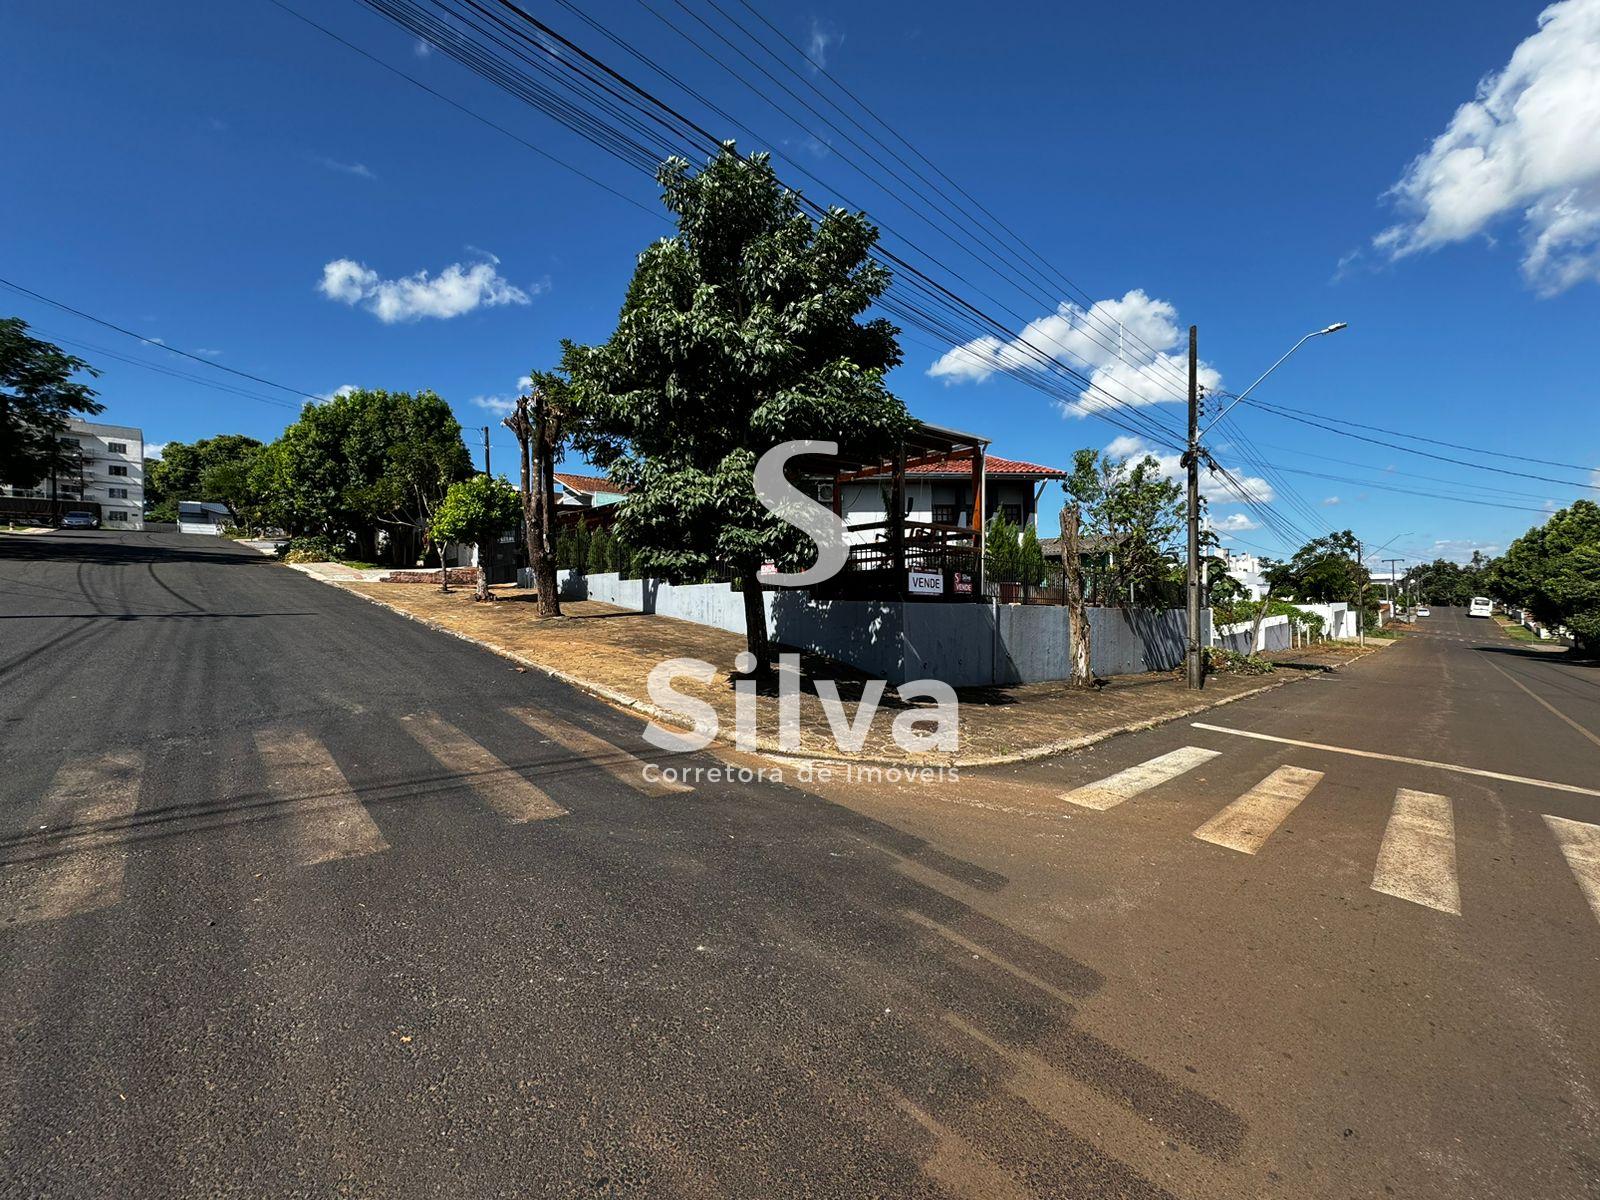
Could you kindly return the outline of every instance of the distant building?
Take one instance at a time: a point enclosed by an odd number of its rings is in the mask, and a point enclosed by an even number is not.
[[[177,505],[178,528],[180,533],[220,536],[224,528],[234,523],[227,506],[218,503],[197,501],[179,501]]]
[[[1267,585],[1262,573],[1261,560],[1257,555],[1247,552],[1236,552],[1224,549],[1220,551],[1226,563],[1225,572],[1243,587],[1250,600],[1261,600],[1266,595]]]
[[[0,490],[9,497],[63,501],[83,501],[99,505],[102,528],[137,530],[143,529],[144,495],[144,437],[139,428],[93,423],[72,418],[61,439],[69,464],[31,489],[4,485]]]
[[[606,478],[558,471],[554,473],[554,479],[560,485],[561,491],[557,498],[558,505],[570,507],[597,508],[617,503],[626,497],[628,491],[625,487]]]

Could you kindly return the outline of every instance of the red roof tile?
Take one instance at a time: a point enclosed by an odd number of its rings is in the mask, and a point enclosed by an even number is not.
[[[1065,479],[1069,473],[1056,468],[990,454],[985,456],[985,472],[988,477],[1003,476],[1044,479]],[[971,473],[971,457],[943,458],[906,467],[907,476],[958,476],[969,477]],[[867,473],[889,475],[892,469],[886,465]]]
[[[554,479],[569,490],[586,494],[601,492],[616,494],[626,494],[628,490],[625,486],[603,477],[571,473],[554,472]]]

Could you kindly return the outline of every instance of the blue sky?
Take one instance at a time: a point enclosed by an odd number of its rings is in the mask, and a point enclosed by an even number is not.
[[[1306,16],[1292,6],[1000,6],[975,25],[970,4],[781,5],[751,0],[772,22],[825,62],[826,76],[781,49],[819,87],[842,82],[1093,299],[1145,332],[1200,324],[1201,355],[1225,387],[1242,388],[1306,331],[1344,320],[1349,330],[1308,344],[1255,394],[1264,400],[1463,444],[1579,465],[1600,465],[1600,413],[1593,364],[1600,314],[1600,158],[1589,117],[1600,112],[1600,0],[1566,0],[1540,32],[1538,3],[1347,4]],[[439,391],[468,427],[499,422],[488,402],[513,395],[520,375],[554,364],[559,339],[606,336],[639,249],[664,231],[653,184],[350,0],[294,5],[369,52],[644,205],[644,212],[409,84],[263,0],[214,5],[16,2],[6,7],[0,78],[12,114],[0,207],[8,234],[0,275],[147,335],[317,395],[348,385]],[[1241,409],[1241,428],[1279,469],[1272,508],[1303,533],[1346,527],[1415,558],[1496,549],[1540,515],[1395,493],[1375,485],[1458,492],[1536,510],[1585,495],[1586,474],[1432,447],[1435,452],[1573,481],[1571,486],[1468,470]],[[699,109],[711,130],[777,153],[786,178],[806,168],[881,222],[926,247],[1023,322],[1050,316],[1068,291],[1009,286],[918,225],[925,199],[891,182],[886,193],[851,172],[860,155],[793,103],[770,107],[677,36],[640,0],[604,0],[585,11],[756,131],[759,141]],[[270,439],[296,414],[292,396],[214,375],[280,404],[237,396],[112,360],[87,345],[209,378],[205,369],[0,289],[1,305],[100,365],[107,420],[142,426],[153,443],[238,431]],[[1092,416],[1066,415],[1048,398],[923,333],[909,333],[892,384],[918,416],[992,436],[994,452],[1058,465],[1123,433]],[[660,83],[556,4],[528,9],[643,81]],[[1240,505],[1215,505],[1232,545],[1281,550],[1280,537]],[[1256,477],[1227,433],[1216,452],[1240,477]],[[1497,71],[1502,85],[1462,120],[1456,112]],[[689,29],[683,8],[648,2]],[[1177,423],[1177,404],[1149,410]]]

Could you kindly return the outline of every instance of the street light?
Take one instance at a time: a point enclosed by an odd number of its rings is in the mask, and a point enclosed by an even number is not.
[[[1243,392],[1236,395],[1198,437],[1197,441],[1204,438],[1227,414],[1231,410],[1306,342],[1312,338],[1328,335],[1347,328],[1347,322],[1337,322],[1319,330],[1306,334],[1297,342]]]

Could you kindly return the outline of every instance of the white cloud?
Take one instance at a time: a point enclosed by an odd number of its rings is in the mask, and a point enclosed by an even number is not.
[[[1239,533],[1252,531],[1260,528],[1260,523],[1252,519],[1243,513],[1232,513],[1218,519],[1210,519],[1209,524],[1212,529],[1219,533]]]
[[[1488,233],[1495,222],[1520,210],[1525,244],[1522,266],[1527,281],[1541,294],[1552,295],[1583,281],[1600,281],[1600,97],[1600,0],[1562,0],[1541,12],[1538,31],[1517,46],[1505,68],[1482,79],[1474,99],[1458,108],[1446,130],[1408,168],[1391,191],[1405,217],[1375,237],[1373,246],[1394,259]]]
[[[1335,506],[1341,504],[1342,500],[1339,496],[1335,495],[1324,498],[1320,503],[1324,506]]]
[[[385,324],[415,321],[425,317],[449,319],[483,307],[530,303],[529,292],[510,283],[497,272],[498,260],[491,258],[468,265],[453,262],[434,277],[424,270],[398,279],[384,279],[366,265],[350,259],[337,259],[325,264],[318,290],[327,298],[350,305],[359,304]],[[531,286],[534,295],[550,289],[548,277]]]
[[[845,37],[830,26],[825,25],[813,17],[811,23],[809,36],[805,47],[806,53],[812,64],[813,71],[825,68],[827,64],[827,57],[831,50],[842,43]]]
[[[325,156],[317,156],[314,160],[317,164],[334,171],[374,181],[378,178],[374,172],[363,163],[357,162],[348,163]]]
[[[1243,474],[1230,467],[1229,472],[1238,483],[1238,492],[1230,482],[1208,470],[1202,470],[1200,477],[1201,492],[1210,505],[1227,505],[1245,503],[1244,497],[1263,503],[1271,502],[1276,497],[1272,485],[1263,478]],[[1180,481],[1186,480],[1186,473],[1179,454],[1162,452],[1139,437],[1124,435],[1111,440],[1103,452],[1112,457],[1136,460],[1148,456],[1156,459],[1162,477]]]
[[[1039,367],[1041,357],[1048,357],[1090,375],[1090,387],[1081,392],[1078,400],[1062,406],[1065,415],[1082,416],[1126,404],[1138,407],[1183,399],[1187,377],[1187,353],[1176,352],[1183,338],[1174,305],[1135,288],[1119,299],[1100,300],[1087,309],[1065,301],[1053,313],[1032,321],[1010,342],[989,335],[953,348],[932,364],[927,373],[948,383],[981,382],[1002,371]],[[1199,384],[1209,392],[1220,388],[1221,375],[1203,362],[1198,371]]]
[[[157,443],[146,442],[144,446],[144,455],[146,459],[160,459],[167,443],[163,442],[155,442]]]
[[[193,353],[206,358],[212,359],[219,358],[223,355],[223,351],[219,349],[207,348],[196,348]]]
[[[516,380],[515,392],[512,396],[490,395],[473,397],[469,403],[503,417],[510,415],[516,408],[518,396],[527,393],[532,387],[531,375],[523,375]]]
[[[431,57],[434,52],[434,46],[426,40],[418,39],[413,43],[413,52],[414,56],[420,59],[425,59]]]
[[[340,386],[331,392],[325,394],[321,394],[317,397],[319,402],[325,402],[337,398],[343,397],[353,393],[358,390],[357,386],[353,384],[346,384]]]

